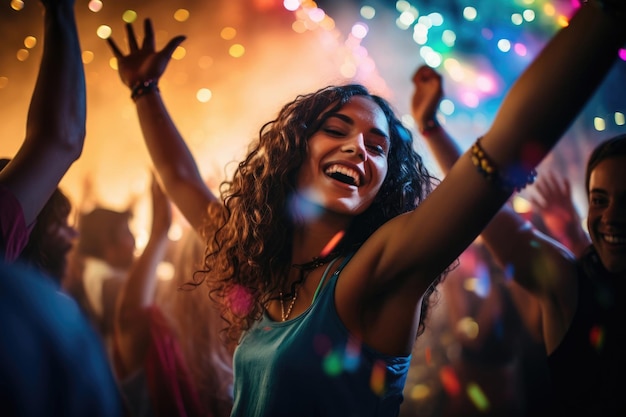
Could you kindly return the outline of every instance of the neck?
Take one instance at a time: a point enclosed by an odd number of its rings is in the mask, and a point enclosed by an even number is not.
[[[308,264],[315,260],[328,258],[331,253],[334,253],[336,248],[349,224],[344,216],[340,222],[336,217],[332,220],[326,216],[299,225],[295,229],[293,237],[292,264]]]

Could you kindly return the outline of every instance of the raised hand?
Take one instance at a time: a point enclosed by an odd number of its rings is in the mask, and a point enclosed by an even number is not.
[[[162,50],[156,52],[153,27],[150,19],[144,19],[144,38],[140,48],[131,23],[127,24],[126,27],[130,52],[125,56],[111,37],[107,38],[107,42],[118,62],[118,71],[122,82],[131,89],[140,83],[150,80],[158,80],[164,72],[171,58],[172,52],[187,38],[182,35],[177,36],[171,39]]]
[[[581,220],[572,200],[571,185],[569,181],[566,177],[559,177],[552,171],[541,174],[533,188],[538,193],[530,197],[532,203],[547,228],[550,235],[570,249],[575,255],[579,256],[590,243],[587,233],[583,230]]]
[[[422,65],[416,71],[412,79],[415,89],[412,98],[412,113],[415,120],[420,129],[423,129],[428,121],[435,120],[436,113],[440,102],[443,96],[442,79],[441,75],[432,68],[426,65]]]
[[[562,230],[562,226],[573,221],[578,221],[578,214],[572,202],[571,189],[571,185],[568,179],[564,177],[558,177],[552,170],[543,174],[537,181],[534,187],[538,195],[531,197],[533,204],[538,210],[542,217],[544,222],[549,229],[557,231]]]

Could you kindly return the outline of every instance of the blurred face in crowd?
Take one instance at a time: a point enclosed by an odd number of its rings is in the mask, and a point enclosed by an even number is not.
[[[626,154],[614,157],[610,157],[600,162],[591,172],[589,179],[589,196],[588,229],[595,248],[605,268],[610,272],[616,274],[626,274]]]

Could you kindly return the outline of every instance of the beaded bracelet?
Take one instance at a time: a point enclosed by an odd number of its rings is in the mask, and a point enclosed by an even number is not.
[[[504,191],[508,193],[519,192],[528,185],[534,183],[538,173],[533,169],[529,172],[521,168],[511,168],[505,173],[500,173],[482,147],[480,143],[481,138],[478,138],[471,148],[471,158],[472,162],[479,172],[489,181],[494,183]]]
[[[158,79],[148,79],[148,80],[137,82],[133,87],[131,91],[131,98],[135,101],[140,97],[147,94],[152,92],[156,92],[160,91],[158,87]]]
[[[441,126],[438,121],[438,120],[434,118],[425,122],[423,126],[419,130],[421,135],[423,136],[427,136],[431,133],[441,128]]]

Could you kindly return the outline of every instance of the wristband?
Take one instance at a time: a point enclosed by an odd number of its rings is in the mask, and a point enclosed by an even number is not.
[[[441,129],[441,126],[437,120],[438,119],[432,118],[434,119],[430,119],[423,124],[419,131],[422,136],[427,136],[431,133],[437,130]]]
[[[149,93],[155,92],[159,92],[158,83],[158,79],[148,79],[148,80],[137,82],[133,87],[131,91],[131,98],[134,102],[140,97]]]

